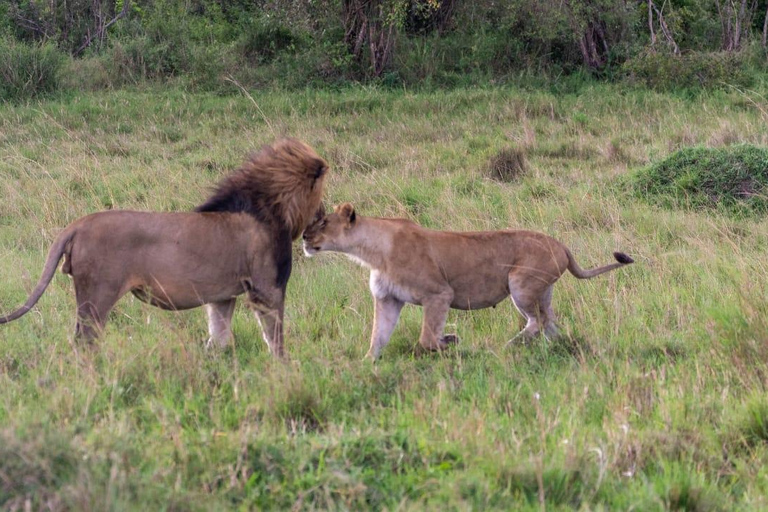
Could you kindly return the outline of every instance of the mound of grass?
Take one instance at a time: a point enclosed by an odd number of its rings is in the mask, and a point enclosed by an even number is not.
[[[725,148],[712,148],[696,147],[683,149],[674,153],[666,159],[638,171],[630,180],[634,193],[640,197],[665,207],[691,209],[714,209],[739,216],[762,215],[768,213],[768,149],[749,145],[741,145]]]
[[[489,176],[493,179],[502,182],[514,182],[527,172],[528,164],[525,150],[517,148],[507,148],[494,155],[489,162],[487,171]]]

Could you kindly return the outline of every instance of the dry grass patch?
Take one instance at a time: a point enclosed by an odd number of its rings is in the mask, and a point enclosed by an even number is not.
[[[497,181],[510,183],[518,181],[521,177],[527,173],[529,166],[527,160],[527,153],[524,149],[518,148],[507,148],[500,151],[490,158],[487,169],[488,176]]]

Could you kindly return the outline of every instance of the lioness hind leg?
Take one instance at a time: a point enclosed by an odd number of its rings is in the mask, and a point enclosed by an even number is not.
[[[547,338],[556,338],[559,334],[559,330],[556,323],[556,317],[551,304],[553,291],[553,285],[550,285],[545,291],[541,298],[539,310],[541,317],[544,321],[544,333]]]
[[[442,350],[448,347],[449,343],[443,340],[443,333],[452,297],[448,296],[439,295],[431,297],[423,302],[424,314],[421,333],[419,342],[422,347],[428,350]]]
[[[221,348],[226,348],[232,341],[234,337],[231,328],[231,320],[237,300],[233,298],[229,300],[211,303],[205,305],[205,309],[208,317],[208,322],[209,338],[206,345],[209,349],[215,343]]]
[[[543,322],[545,329],[549,326],[549,316],[547,312],[551,310],[551,293],[552,283],[539,278],[522,273],[511,272],[509,276],[509,284],[510,296],[514,304],[526,320],[526,325],[523,330],[514,337],[509,343],[513,342],[520,338],[529,339],[539,334]]]

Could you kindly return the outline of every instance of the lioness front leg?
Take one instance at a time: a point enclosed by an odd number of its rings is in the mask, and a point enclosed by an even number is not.
[[[419,342],[422,347],[428,350],[441,350],[447,348],[450,343],[443,340],[442,336],[451,302],[453,295],[445,294],[432,296],[423,301],[424,316],[422,326]]]
[[[209,340],[208,338],[206,345],[209,349],[216,343],[220,348],[226,348],[233,340],[233,334],[231,328],[231,319],[235,308],[236,298],[231,298],[233,299],[206,304],[205,308],[208,318]]]
[[[385,347],[389,340],[398,320],[401,310],[404,304],[403,302],[391,297],[387,297],[382,299],[374,298],[375,304],[373,325],[370,348],[365,357],[375,360],[379,357],[381,350]]]

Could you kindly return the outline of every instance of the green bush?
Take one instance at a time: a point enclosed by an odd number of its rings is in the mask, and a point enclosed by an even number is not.
[[[60,87],[65,90],[90,91],[96,91],[115,87],[119,85],[123,85],[123,81],[116,81],[114,78],[115,74],[110,71],[109,61],[102,56],[88,56],[88,57],[77,59],[67,59],[64,64],[60,76]]]
[[[59,72],[65,60],[65,56],[55,48],[54,44],[27,44],[15,41],[9,38],[1,38],[0,43],[0,100],[19,100],[31,98],[56,91],[60,87]]]
[[[694,52],[678,55],[662,52],[645,51],[624,63],[622,71],[630,82],[640,83],[657,90],[670,90],[680,88],[718,88],[732,85],[744,87],[750,85],[752,79],[746,68],[743,55],[736,53]]]
[[[248,62],[254,64],[270,62],[280,53],[284,51],[294,50],[300,42],[300,37],[289,28],[272,20],[259,19],[246,25],[237,43],[238,53],[244,57]]]
[[[699,147],[682,149],[666,159],[638,171],[630,180],[635,194],[654,203],[667,207],[698,209],[711,208],[738,215],[768,214],[768,149],[747,145],[741,145],[718,149]]]
[[[394,71],[401,82],[407,85],[428,85],[441,86],[474,85],[480,83],[486,83],[496,77],[502,77],[522,70],[526,64],[520,59],[524,52],[520,42],[499,31],[478,31],[470,33],[455,33],[448,36],[400,37],[397,43],[398,50],[394,60]]]

